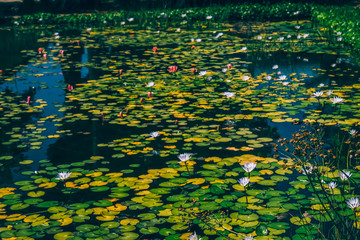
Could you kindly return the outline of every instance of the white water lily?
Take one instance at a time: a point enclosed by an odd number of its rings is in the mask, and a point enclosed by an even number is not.
[[[349,131],[350,135],[354,136],[357,132],[355,129],[352,129]]]
[[[250,76],[244,76],[241,78],[245,81],[250,80]]]
[[[349,176],[350,178],[352,174],[350,171],[344,170],[342,172],[341,170],[338,174],[341,180],[345,181],[348,180]]]
[[[355,197],[357,198],[351,198],[348,200],[346,202],[349,207],[350,208],[352,209],[356,208],[360,206],[360,203],[359,198]]]
[[[244,187],[248,185],[250,181],[250,178],[246,177],[239,179],[238,182],[240,185],[244,186]]]
[[[150,82],[148,83],[147,83],[146,87],[151,87],[155,86],[155,83],[154,82]]]
[[[336,97],[330,99],[330,101],[334,104],[342,103],[344,101],[343,98],[339,97],[336,96]]]
[[[336,182],[330,182],[328,185],[329,190],[330,189],[332,189],[336,188],[337,184]]]
[[[307,175],[307,174],[311,174],[314,169],[315,168],[311,165],[308,165],[303,168],[302,169],[302,174]]]
[[[192,153],[181,153],[183,154],[179,154],[178,157],[181,162],[184,162],[190,159],[192,155]]]
[[[223,92],[225,93],[221,94],[229,98],[232,97],[236,96],[235,95],[235,93],[231,92]]]
[[[207,16],[206,19],[208,20],[212,19],[212,16]]]
[[[283,80],[282,81],[287,79],[287,76],[285,75],[280,75],[279,78],[279,80]]]
[[[312,94],[316,97],[321,97],[323,95],[323,91],[317,91],[319,92],[315,92]]]
[[[333,93],[333,92],[334,91],[330,90],[325,93],[329,96]]]
[[[243,165],[242,166],[242,167],[246,172],[250,172],[254,170],[257,164],[252,162],[248,162],[250,163],[247,163]]]
[[[201,76],[203,76],[207,74],[207,71],[200,71],[199,74]]]
[[[249,236],[245,236],[244,240],[253,240],[254,239],[251,235]]]
[[[189,236],[189,240],[201,240],[201,239],[200,237],[199,239],[195,231],[194,234],[193,234]]]
[[[55,179],[60,180],[64,180],[70,177],[71,173],[72,172],[60,172],[57,174],[57,178]]]
[[[279,68],[279,66],[278,65],[274,65],[272,68],[273,70],[274,68],[274,70]]]
[[[150,135],[152,138],[155,138],[159,136],[160,135],[159,132],[155,131],[156,132],[151,132]]]

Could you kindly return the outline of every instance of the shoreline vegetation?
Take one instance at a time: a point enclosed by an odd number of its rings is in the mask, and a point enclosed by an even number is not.
[[[338,32],[342,32],[342,42],[350,46],[351,50],[359,52],[360,46],[359,37],[360,33],[356,31],[360,25],[360,20],[358,17],[360,10],[352,5],[340,6],[328,6],[311,3],[297,3],[281,2],[283,3],[265,4],[254,4],[244,3],[236,5],[231,4],[224,6],[219,5],[201,8],[199,7],[179,9],[150,10],[130,11],[121,10],[114,12],[101,12],[78,14],[33,13],[33,14],[14,17],[8,17],[3,19],[3,26],[12,26],[19,27],[27,25],[50,25],[69,24],[99,26],[118,26],[127,24],[136,25],[140,29],[162,29],[172,27],[176,28],[185,25],[187,28],[200,26],[205,23],[214,23],[218,24],[227,23],[235,23],[241,21],[267,21],[310,20],[320,27],[328,29],[328,37],[334,38]],[[186,15],[186,19],[182,16]],[[211,19],[207,18],[211,15]]]

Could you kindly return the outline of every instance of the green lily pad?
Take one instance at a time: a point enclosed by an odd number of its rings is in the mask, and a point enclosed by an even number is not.
[[[288,223],[284,222],[277,222],[273,223],[269,223],[267,226],[271,228],[278,229],[278,230],[289,229],[290,227]]]
[[[153,234],[159,232],[159,229],[155,227],[151,227],[147,228],[142,228],[141,227],[140,232],[147,235],[149,234]]]
[[[76,227],[77,232],[78,231],[87,232],[93,231],[99,228],[100,227],[90,224],[82,224],[84,225],[80,225]]]

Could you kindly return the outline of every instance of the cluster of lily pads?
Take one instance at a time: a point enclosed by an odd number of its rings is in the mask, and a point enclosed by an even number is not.
[[[56,105],[58,113],[47,116],[40,116],[52,99],[36,99],[36,94],[30,99],[18,92],[1,92],[1,127],[6,137],[2,144],[1,160],[6,160],[3,166],[30,166],[19,170],[24,179],[0,188],[0,237],[6,239],[100,239],[193,239],[234,239],[319,238],[333,235],[326,227],[343,219],[354,236],[359,230],[358,201],[359,163],[357,156],[347,165],[341,162],[334,168],[313,161],[309,158],[299,158],[296,151],[291,155],[284,149],[272,150],[282,123],[294,130],[304,122],[318,122],[329,128],[341,126],[340,133],[348,133],[360,119],[357,113],[359,108],[357,68],[348,61],[341,44],[332,46],[320,34],[323,30],[313,29],[309,20],[239,26],[234,31],[230,25],[198,31],[174,27],[164,31],[136,30],[125,26],[115,27],[86,28],[78,35],[59,31],[38,40],[42,47],[27,52],[34,57],[29,64],[42,67],[47,71],[53,66],[60,66],[65,79],[61,87],[66,102]],[[313,61],[316,53],[331,60],[325,66],[312,67],[304,72],[291,71],[286,67],[292,60],[301,65]],[[22,158],[23,152],[40,151],[43,144],[50,139],[57,139],[47,150],[48,159],[37,161]],[[47,135],[43,124],[52,122],[57,129],[55,134]],[[351,148],[355,153],[358,149],[357,132],[351,132]],[[37,76],[42,89],[46,89],[46,73]],[[19,76],[5,76],[4,81],[15,84]],[[266,62],[267,66],[257,73],[256,65]],[[273,55],[278,56],[276,63],[270,60]],[[317,141],[309,137],[310,147]],[[323,196],[331,200],[324,205]],[[89,73],[81,79],[81,72]],[[324,148],[320,154],[325,154],[328,149]],[[284,64],[279,56],[287,60]],[[340,79],[345,75],[347,82]]]

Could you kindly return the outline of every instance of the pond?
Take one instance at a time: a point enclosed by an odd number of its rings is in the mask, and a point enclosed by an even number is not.
[[[84,27],[38,26],[1,29],[0,88],[0,151],[0,222],[0,237],[6,239],[188,239],[195,233],[203,239],[269,239],[334,238],[338,236],[357,236],[360,226],[356,203],[359,180],[358,131],[360,101],[359,67],[341,42],[341,32],[334,41],[323,37],[327,30],[314,27],[310,21],[296,22],[254,23],[246,25],[208,24],[202,26],[145,30],[129,23],[120,26]]]

